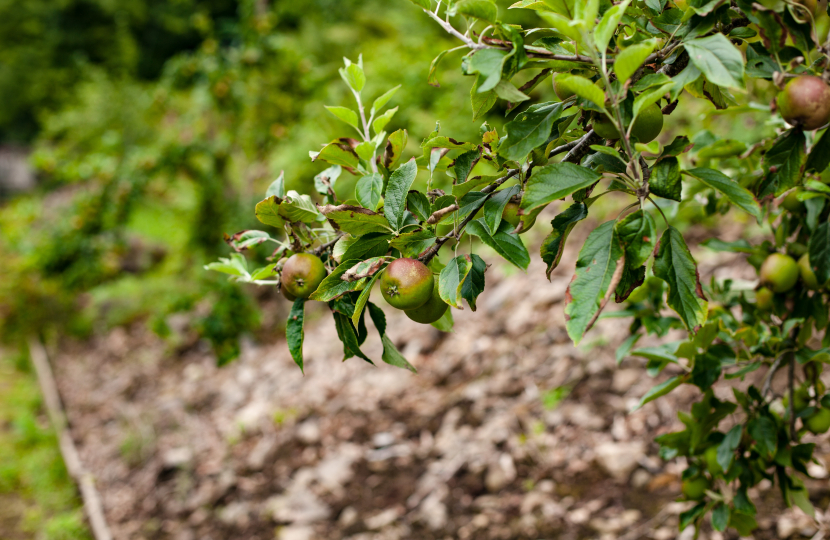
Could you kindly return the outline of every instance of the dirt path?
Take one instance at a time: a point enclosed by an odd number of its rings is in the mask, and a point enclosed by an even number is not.
[[[671,502],[679,495],[681,463],[660,461],[652,438],[677,427],[676,413],[700,394],[690,386],[630,414],[630,410],[656,381],[647,376],[641,361],[630,358],[617,367],[613,351],[628,329],[617,319],[602,320],[577,350],[564,332],[563,300],[572,264],[565,263],[549,284],[537,260],[527,274],[491,267],[478,312],[456,312],[456,331],[450,335],[414,323],[387,308],[392,338],[419,371],[417,375],[380,363],[375,368],[355,358],[344,363],[330,317],[325,314],[306,328],[306,376],[301,376],[282,341],[271,344],[246,344],[240,361],[219,370],[207,350],[192,350],[180,356],[171,355],[165,343],[140,328],[119,330],[85,345],[66,346],[55,362],[62,393],[85,464],[96,473],[111,526],[118,539],[270,539],[299,540],[348,538],[354,540],[409,539],[667,539],[677,537],[677,516],[688,504]],[[764,485],[761,494],[773,510],[761,514],[758,538],[777,538],[779,533],[809,532],[810,521],[801,514],[777,508],[778,491]],[[814,502],[826,508],[830,498],[825,479],[812,483]],[[380,343],[372,327],[364,352],[380,361]],[[830,444],[825,436],[817,453],[827,464]],[[707,270],[723,272],[722,261],[712,261]],[[827,477],[825,467],[816,465],[814,473]],[[700,538],[731,538],[705,532]]]

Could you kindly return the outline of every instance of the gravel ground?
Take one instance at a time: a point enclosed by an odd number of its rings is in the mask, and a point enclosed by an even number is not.
[[[603,319],[576,349],[564,331],[563,299],[576,253],[569,252],[549,283],[537,257],[526,275],[501,266],[490,267],[478,311],[456,311],[456,330],[451,335],[417,324],[386,307],[391,337],[419,371],[418,375],[380,363],[375,368],[356,358],[344,362],[331,319],[319,307],[305,331],[306,376],[292,362],[284,342],[245,343],[239,361],[220,369],[203,343],[178,351],[140,326],[117,330],[83,344],[64,343],[53,357],[75,439],[85,463],[95,474],[111,526],[117,539],[348,539],[352,540],[437,539],[692,539],[694,531],[677,532],[677,515],[689,505],[678,501],[683,463],[659,460],[653,437],[680,427],[676,414],[700,396],[695,387],[685,387],[632,413],[631,409],[656,381],[647,376],[641,359],[627,358],[618,367],[613,352],[628,328],[620,319]],[[777,487],[761,485],[758,538],[811,538],[818,529],[801,511],[781,509]],[[830,442],[826,435],[820,442],[810,486],[813,502],[825,510],[830,502],[826,467],[830,462]],[[702,276],[729,274],[733,259],[708,256],[702,265]],[[370,336],[363,351],[379,361],[381,346],[370,323]],[[704,530],[699,537],[711,540],[737,537]]]

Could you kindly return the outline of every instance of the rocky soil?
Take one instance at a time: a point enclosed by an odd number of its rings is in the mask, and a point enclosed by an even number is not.
[[[95,472],[111,527],[117,539],[325,539],[376,540],[411,539],[692,539],[694,530],[678,532],[678,514],[689,506],[678,500],[683,462],[662,462],[652,438],[679,427],[676,414],[700,395],[690,386],[631,413],[642,395],[657,382],[646,374],[642,360],[627,357],[617,366],[614,352],[628,328],[623,319],[602,319],[578,349],[571,344],[564,330],[563,300],[575,257],[570,252],[550,283],[537,259],[525,275],[500,266],[490,267],[478,311],[457,311],[455,333],[445,334],[413,322],[387,308],[391,337],[419,372],[415,374],[380,363],[381,345],[372,327],[364,351],[379,363],[374,367],[356,358],[345,361],[330,318],[320,307],[306,329],[306,375],[300,374],[281,339],[271,343],[246,342],[240,360],[221,369],[203,344],[178,352],[140,326],[115,331],[84,344],[65,344],[52,355],[75,438],[86,466]],[[782,509],[776,487],[761,484],[758,538],[811,538],[818,530],[815,522],[799,511]],[[830,439],[822,437],[809,487],[817,508],[829,508]],[[703,276],[729,274],[731,258],[707,256]],[[699,537],[714,540],[734,537],[704,530]]]

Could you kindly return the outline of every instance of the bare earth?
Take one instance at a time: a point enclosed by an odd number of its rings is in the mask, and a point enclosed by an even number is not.
[[[678,500],[683,463],[661,461],[653,437],[680,427],[675,413],[699,397],[699,390],[689,386],[631,413],[645,391],[672,373],[651,379],[639,358],[627,358],[617,367],[613,352],[628,332],[626,319],[603,319],[576,349],[564,331],[563,301],[576,253],[569,252],[549,283],[537,256],[526,274],[500,266],[489,268],[478,311],[456,311],[456,331],[450,335],[412,322],[385,305],[392,338],[418,371],[418,375],[380,363],[380,342],[372,327],[363,351],[379,362],[375,368],[356,358],[344,362],[330,316],[320,307],[305,333],[306,376],[295,366],[282,339],[272,343],[247,342],[240,360],[220,370],[203,344],[179,352],[141,327],[116,331],[84,344],[63,344],[53,359],[75,438],[86,466],[95,472],[110,524],[117,539],[354,539],[578,539],[693,538],[694,530],[679,533],[677,515],[690,506]],[[811,538],[818,527],[799,510],[783,510],[777,486],[761,485],[757,538]],[[830,439],[816,437],[819,447],[808,485],[816,508],[827,510],[830,499],[827,468],[830,463]],[[701,277],[729,275],[732,258],[705,254]],[[563,387],[571,391],[563,401],[552,404],[550,390]],[[737,538],[710,532],[707,524],[699,538]]]

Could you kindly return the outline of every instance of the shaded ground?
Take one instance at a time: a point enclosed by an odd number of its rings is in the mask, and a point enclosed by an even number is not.
[[[456,312],[456,331],[450,335],[414,323],[387,308],[391,336],[419,371],[417,375],[382,364],[373,367],[356,358],[345,362],[329,316],[324,314],[306,328],[306,376],[301,376],[282,341],[271,344],[246,343],[240,361],[219,370],[207,349],[197,345],[179,354],[141,327],[115,331],[90,343],[64,346],[54,362],[82,460],[95,474],[116,538],[205,539],[271,539],[298,540],[320,539],[481,539],[676,538],[678,514],[688,505],[676,502],[682,463],[660,461],[653,437],[678,427],[676,412],[698,397],[697,389],[688,386],[635,412],[628,412],[654,383],[639,360],[628,358],[617,368],[613,352],[628,330],[618,319],[602,320],[577,350],[564,332],[563,298],[573,265],[566,260],[549,284],[537,260],[526,275],[492,267],[477,312]],[[814,534],[815,528],[800,511],[782,511],[776,488],[762,485],[759,539]],[[826,476],[830,445],[825,435],[817,452],[824,465],[814,465],[810,493],[820,509],[830,505]],[[710,259],[702,265],[705,274],[729,272],[729,259]],[[364,352],[380,360],[380,343],[372,328]],[[733,538],[705,531],[700,538]]]

